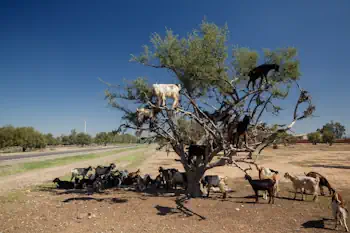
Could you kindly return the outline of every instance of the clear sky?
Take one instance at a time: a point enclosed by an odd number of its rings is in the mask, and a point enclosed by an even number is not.
[[[123,78],[134,79],[139,76],[146,76],[153,82],[170,83],[171,79],[168,73],[143,67],[129,61],[131,53],[137,54],[142,50],[141,45],[149,43],[150,34],[154,32],[164,33],[166,27],[173,29],[179,36],[184,36],[199,25],[204,17],[209,21],[223,26],[226,21],[229,27],[231,43],[256,49],[294,46],[298,48],[301,65],[302,79],[300,83],[302,87],[310,91],[316,104],[318,117],[298,123],[293,130],[299,133],[310,132],[331,120],[339,121],[350,129],[349,109],[350,95],[349,87],[350,79],[348,70],[350,50],[350,1],[346,0],[331,1],[319,0],[301,1],[278,1],[274,0],[264,1],[212,1],[208,0],[194,1],[183,0],[171,1],[76,1],[64,0],[59,1],[1,0],[0,5],[0,125],[11,124],[15,126],[32,126],[45,133],[51,132],[55,135],[68,134],[73,127],[83,132],[86,118],[88,133],[113,130],[120,122],[120,114],[116,111],[108,108],[104,99],[104,85],[98,81],[98,77],[114,83],[120,83]],[[280,116],[280,122],[288,123],[291,119],[290,110]]]

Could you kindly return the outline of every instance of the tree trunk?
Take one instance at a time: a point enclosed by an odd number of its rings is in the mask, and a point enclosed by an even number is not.
[[[192,170],[186,172],[188,184],[187,189],[188,194],[193,198],[202,197],[203,194],[201,189],[200,186],[200,180],[203,176],[205,172],[204,168],[203,166],[195,168],[196,169],[192,171]]]
[[[25,152],[27,148],[26,147],[22,147],[22,151]]]

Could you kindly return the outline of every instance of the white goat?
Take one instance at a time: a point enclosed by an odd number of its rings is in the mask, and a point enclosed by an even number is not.
[[[278,171],[276,171],[272,169],[265,167],[261,167],[259,168],[257,164],[256,167],[259,173],[259,178],[260,180],[265,179],[273,179],[273,175],[275,174],[274,180],[275,178],[276,180],[276,182],[274,186],[274,196],[278,196],[277,195],[279,191],[279,180]],[[266,190],[263,195],[263,199],[267,200],[267,197],[268,191]]]
[[[302,196],[302,200],[304,200],[304,191],[307,190],[311,192],[309,193],[312,193],[314,197],[313,200],[316,201],[317,201],[318,197],[318,193],[319,183],[320,179],[318,177],[316,178],[304,176],[295,176],[291,175],[287,172],[288,173],[285,173],[284,177],[291,180],[292,181],[295,192],[294,200],[296,197],[298,189],[300,189]]]
[[[176,108],[179,103],[180,94],[181,86],[180,84],[153,84],[153,91],[156,96],[158,100],[158,107],[167,105],[166,104],[166,97],[169,97],[174,99],[174,101],[172,107],[173,109]]]
[[[338,225],[338,221],[339,221],[341,226],[344,226],[347,232],[349,231],[346,221],[348,211],[345,206],[344,202],[340,194],[336,192],[334,192],[332,197],[332,201],[331,206],[332,204],[332,209],[333,215],[335,219],[335,230],[337,229]]]

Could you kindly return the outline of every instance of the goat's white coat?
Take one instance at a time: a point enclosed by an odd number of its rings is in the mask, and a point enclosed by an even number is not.
[[[270,168],[263,167],[261,170],[260,178],[263,179],[272,179],[274,174],[276,174],[269,169]],[[274,192],[274,196],[276,196],[279,191],[279,179],[277,178],[276,180]],[[263,195],[263,199],[267,200],[268,191],[265,191]]]
[[[160,108],[161,104],[164,106],[166,105],[166,97],[169,97],[174,99],[174,100],[172,108],[176,108],[179,103],[180,94],[181,86],[180,84],[153,84],[153,89],[154,93],[157,97],[158,101],[158,105]]]
[[[314,200],[317,200],[318,196],[319,182],[320,181],[319,178],[315,178],[306,176],[295,176],[288,174],[290,173],[285,173],[284,177],[290,179],[292,182],[295,192],[294,200],[296,197],[297,191],[300,189],[302,196],[302,200],[304,200],[304,191],[306,190],[310,191],[313,195],[314,196]]]
[[[338,220],[340,223],[342,227],[343,225],[348,233],[349,230],[346,222],[347,216],[347,210],[340,205],[341,204],[339,200],[337,198],[333,200],[331,204],[332,208],[333,216],[335,219],[335,229],[337,229],[338,225]],[[337,195],[337,193],[333,194],[336,195]]]

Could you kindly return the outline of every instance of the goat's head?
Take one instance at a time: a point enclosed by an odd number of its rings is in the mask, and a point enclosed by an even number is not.
[[[250,116],[249,115],[245,115],[243,119],[243,123],[247,125],[250,123]]]
[[[162,173],[164,169],[163,168],[161,165],[158,170],[161,174]]]
[[[245,174],[244,178],[247,180],[251,179],[251,177],[247,174]]]
[[[284,179],[285,178],[289,179],[291,176],[287,171],[284,175]]]
[[[111,169],[113,169],[117,166],[113,163],[111,163],[110,166]]]
[[[93,169],[92,166],[89,166],[88,168],[88,172],[89,171]]]
[[[55,183],[59,182],[61,180],[58,178],[56,178],[52,181]]]

